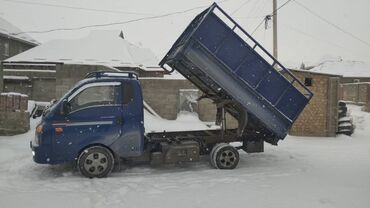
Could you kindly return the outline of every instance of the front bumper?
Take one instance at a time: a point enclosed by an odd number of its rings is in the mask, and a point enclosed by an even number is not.
[[[49,146],[43,145],[44,146],[40,145],[41,146],[34,145],[32,141],[30,141],[30,147],[32,151],[33,156],[33,160],[37,163],[42,164],[52,164],[51,156],[50,151],[51,150]]]

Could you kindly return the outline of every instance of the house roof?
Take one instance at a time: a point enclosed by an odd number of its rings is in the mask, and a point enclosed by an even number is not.
[[[321,75],[333,77],[342,77],[341,75],[328,73],[321,72],[317,72],[309,70],[295,69],[289,69],[290,71],[295,72],[307,73],[308,74]]]
[[[19,34],[17,34],[22,32],[20,29],[4,19],[0,17],[0,35],[10,38],[16,39],[30,44],[33,45],[38,45],[39,43],[27,34],[25,33]]]
[[[310,71],[314,72],[330,74],[336,75],[340,75],[344,77],[357,77],[361,78],[366,77],[370,77],[370,64],[364,62],[358,61],[345,61],[342,60],[338,61],[330,61],[324,62],[313,68]]]
[[[159,61],[151,50],[146,48],[142,48],[135,45],[120,37],[120,31],[92,31],[88,36],[80,39],[70,40],[54,40],[38,46],[5,60],[5,62],[54,63],[76,64],[97,65],[104,65],[114,67],[137,67],[147,71],[163,71],[158,65]]]

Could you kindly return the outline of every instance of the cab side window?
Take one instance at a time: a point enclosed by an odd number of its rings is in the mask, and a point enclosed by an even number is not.
[[[87,88],[82,91],[74,97],[69,101],[70,105],[70,111],[72,112],[77,110],[83,108],[94,106],[110,105],[117,104],[116,99],[117,101],[118,90],[118,86],[108,85],[104,86],[95,86]]]

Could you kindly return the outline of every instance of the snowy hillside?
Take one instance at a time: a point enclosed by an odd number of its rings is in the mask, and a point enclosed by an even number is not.
[[[370,140],[369,136],[370,117],[369,113],[360,112],[360,108],[356,106],[350,106],[357,128],[353,137],[341,136],[334,138],[316,138],[294,137],[289,136],[277,147],[266,145],[265,153],[251,154],[241,153],[241,161],[237,169],[228,171],[212,169],[205,158],[202,162],[180,166],[169,166],[158,168],[153,168],[145,165],[126,168],[120,172],[114,172],[110,178],[98,179],[91,179],[83,178],[69,166],[59,166],[53,167],[35,164],[32,160],[31,152],[29,148],[29,141],[33,136],[33,130],[23,135],[11,137],[0,137],[0,207],[38,207],[112,207],[174,208],[203,207],[275,207],[293,208],[331,207],[360,208],[367,207],[370,203]]]

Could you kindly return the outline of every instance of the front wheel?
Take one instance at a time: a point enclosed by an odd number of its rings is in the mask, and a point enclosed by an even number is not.
[[[89,147],[82,151],[78,158],[77,163],[78,168],[81,174],[86,177],[91,178],[100,178],[108,176],[112,170],[114,166],[114,158],[112,154],[109,149],[106,148],[101,146],[91,146],[93,147]]]
[[[222,169],[235,169],[239,162],[239,154],[236,148],[228,144],[222,143],[224,144],[215,145],[215,146],[212,151],[210,156],[211,158],[211,163],[215,168]]]

